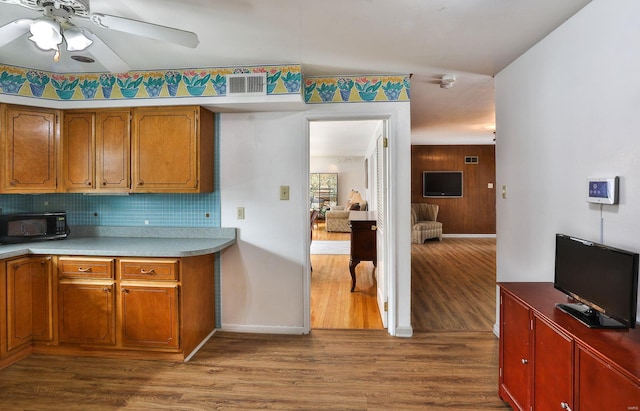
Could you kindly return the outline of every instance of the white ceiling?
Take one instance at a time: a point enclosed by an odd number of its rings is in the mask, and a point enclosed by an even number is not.
[[[416,143],[458,141],[486,143],[491,141],[495,124],[493,76],[587,4],[588,0],[269,0],[91,0],[91,12],[114,15],[192,31],[198,35],[201,43],[194,49],[100,28],[87,21],[76,23],[88,28],[106,43],[135,70],[232,66],[264,64],[301,64],[304,75],[381,74],[413,74],[411,82],[411,101],[412,141]],[[84,64],[73,61],[65,50],[59,63],[52,62],[52,54],[39,51],[24,35],[0,49],[0,63],[58,72],[88,72],[105,71],[98,63]],[[0,3],[0,26],[22,17],[37,18],[38,13],[20,6]],[[458,80],[453,88],[447,90],[439,88],[438,81],[445,74],[454,74]],[[76,54],[90,54],[90,49]]]

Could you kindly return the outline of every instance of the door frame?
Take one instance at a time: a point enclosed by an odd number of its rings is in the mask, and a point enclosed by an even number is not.
[[[382,241],[385,246],[382,250],[382,260],[384,264],[388,307],[386,327],[390,335],[395,335],[396,328],[397,302],[395,297],[397,286],[397,277],[395,272],[390,269],[395,258],[395,251],[393,239],[395,229],[387,223],[388,228]],[[310,171],[310,122],[337,121],[380,120],[385,131],[386,138],[391,139],[389,135],[391,116],[383,114],[359,115],[344,115],[329,114],[325,115],[312,115],[306,116],[304,126],[305,134],[303,175],[308,175]],[[311,274],[310,251],[310,240],[311,230],[308,220],[308,209],[303,213],[305,217],[304,226],[307,230],[305,238],[303,254],[305,258],[303,281],[303,318],[305,335],[311,331]],[[302,202],[307,208],[309,188],[309,179],[305,178],[302,190]],[[392,181],[393,169],[391,162],[392,156],[388,155],[387,174],[387,181]],[[391,204],[390,197],[391,188],[387,187],[383,200],[387,206]],[[383,216],[385,223],[390,221],[391,212],[390,207],[385,207]],[[380,261],[380,249],[378,249],[378,260]]]

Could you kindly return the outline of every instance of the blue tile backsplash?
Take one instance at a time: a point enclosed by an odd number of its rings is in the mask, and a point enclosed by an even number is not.
[[[68,216],[68,224],[72,227],[76,225],[91,226],[141,226],[145,225],[171,227],[220,227],[220,209],[218,192],[202,194],[133,194],[126,196],[67,194],[19,195],[8,195],[0,196],[0,207],[4,213],[21,212],[66,211]]]

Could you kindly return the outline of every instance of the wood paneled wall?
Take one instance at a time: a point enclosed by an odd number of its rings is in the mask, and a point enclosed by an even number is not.
[[[443,234],[496,234],[496,217],[495,204],[496,200],[495,169],[495,145],[412,145],[412,153],[411,182],[413,203],[431,203],[440,205],[438,219],[443,225]],[[426,198],[422,196],[423,171],[463,171],[463,198]],[[465,164],[465,156],[478,156],[478,164]],[[493,184],[493,188],[489,188],[489,184]]]

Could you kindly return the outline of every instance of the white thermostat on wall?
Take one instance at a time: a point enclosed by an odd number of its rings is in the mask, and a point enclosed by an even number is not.
[[[618,204],[619,180],[619,176],[608,178],[587,178],[588,186],[587,201],[592,203],[607,204]]]

